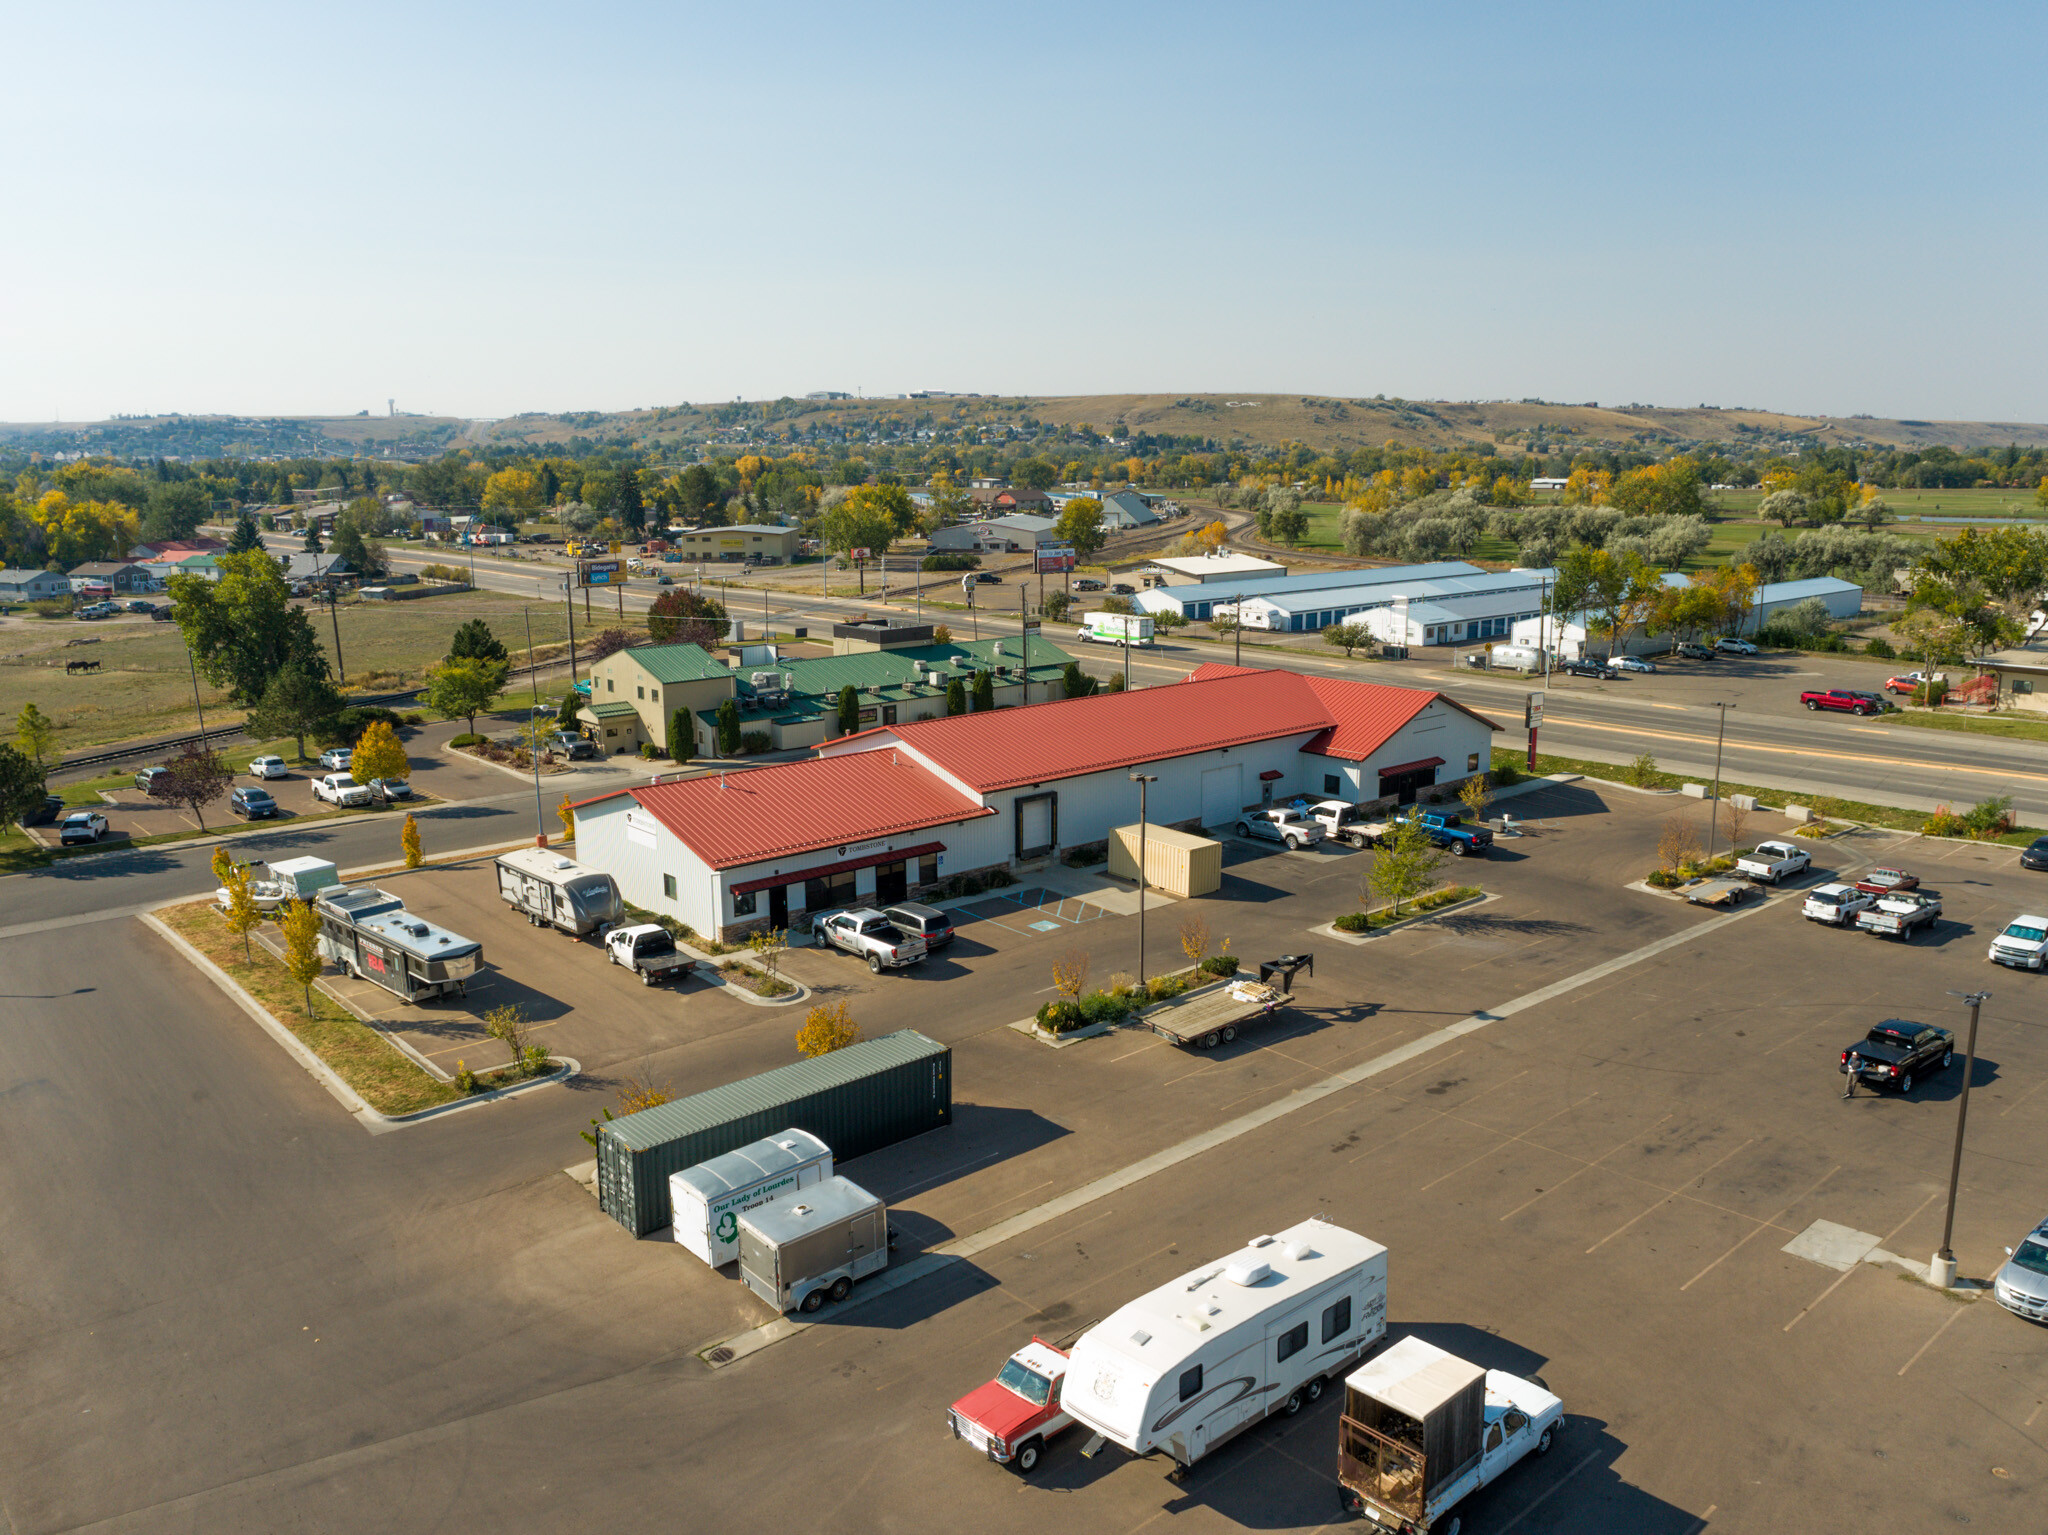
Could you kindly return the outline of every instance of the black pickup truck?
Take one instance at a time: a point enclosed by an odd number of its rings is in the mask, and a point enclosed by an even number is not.
[[[1898,1018],[1873,1025],[1864,1038],[1842,1050],[1838,1070],[1846,1074],[1851,1053],[1860,1059],[1859,1080],[1873,1087],[1893,1087],[1903,1094],[1910,1091],[1916,1079],[1948,1067],[1952,1058],[1953,1034],[1948,1030]]]

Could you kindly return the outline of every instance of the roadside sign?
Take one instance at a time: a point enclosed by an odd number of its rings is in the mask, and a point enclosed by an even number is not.
[[[1077,564],[1076,552],[1072,546],[1067,544],[1042,544],[1037,547],[1035,562],[1037,573],[1058,573],[1072,570]]]
[[[970,572],[962,577],[960,585],[970,604],[974,599],[977,582],[974,574]]]
[[[579,584],[586,586],[608,586],[625,584],[626,578],[622,562],[616,559],[579,561],[577,571]]]
[[[1528,693],[1525,704],[1525,729],[1534,730],[1542,725],[1543,715],[1544,694],[1541,690]]]
[[[1023,622],[1023,627],[1027,630],[1037,629],[1042,627],[1042,619],[1027,617]]]
[[[850,558],[858,562],[863,562],[871,558],[871,550],[867,547],[856,547],[849,551]]]
[[[606,546],[609,553],[615,555],[621,552],[622,546],[620,542],[616,541],[612,541]]]

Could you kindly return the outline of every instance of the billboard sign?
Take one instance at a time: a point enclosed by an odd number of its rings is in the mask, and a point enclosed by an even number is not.
[[[1073,570],[1077,562],[1075,550],[1071,544],[1040,544],[1036,551],[1036,569],[1038,573],[1059,573]]]
[[[622,561],[615,559],[581,560],[578,565],[578,581],[583,586],[608,586],[624,584],[626,579]]]

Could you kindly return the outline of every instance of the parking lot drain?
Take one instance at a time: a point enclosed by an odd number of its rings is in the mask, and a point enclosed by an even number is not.
[[[706,1357],[709,1362],[715,1365],[722,1365],[730,1362],[734,1357],[734,1351],[728,1347],[720,1347],[710,1351]]]
[[[1841,1272],[1851,1270],[1879,1246],[1879,1237],[1824,1220],[1817,1220],[1783,1247],[1783,1251]]]

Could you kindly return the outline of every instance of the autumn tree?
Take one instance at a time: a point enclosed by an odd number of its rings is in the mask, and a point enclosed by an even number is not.
[[[394,729],[386,720],[374,720],[365,728],[356,745],[350,764],[350,772],[359,782],[368,783],[374,780],[404,780],[409,776],[410,766],[408,756]]]
[[[285,968],[291,979],[303,986],[305,1014],[310,1017],[313,1011],[310,994],[311,983],[320,977],[325,967],[319,950],[320,920],[311,901],[289,900],[281,923],[285,945]]]
[[[1613,481],[1613,476],[1604,470],[1582,465],[1572,470],[1568,476],[1562,496],[1564,504],[1590,506],[1605,504]]]
[[[1207,952],[1211,942],[1211,928],[1206,918],[1199,915],[1191,915],[1180,923],[1178,934],[1180,946],[1191,965],[1199,967]]]
[[[1491,782],[1489,774],[1482,772],[1468,777],[1459,787],[1458,796],[1468,817],[1475,822],[1483,822],[1491,797]]]
[[[188,742],[182,750],[166,762],[165,771],[152,779],[147,792],[150,798],[187,806],[204,831],[203,808],[224,795],[233,783],[234,771],[219,754],[205,749],[198,742]]]
[[[648,629],[651,640],[659,644],[690,643],[710,650],[728,632],[729,618],[725,607],[714,599],[680,588],[673,587],[660,592],[649,609]]]
[[[508,514],[515,522],[527,521],[545,504],[541,477],[533,471],[519,468],[507,468],[491,474],[486,482],[482,500],[483,511]]]
[[[1055,990],[1078,1005],[1086,989],[1093,959],[1087,950],[1076,947],[1067,949],[1054,963],[1052,974]]]
[[[221,885],[226,897],[222,914],[229,929],[244,938],[245,962],[253,959],[249,935],[262,919],[262,914],[256,904],[251,886],[249,866],[231,861]]]
[[[401,843],[405,868],[419,868],[423,862],[423,852],[420,833],[416,816],[408,810],[402,826]]]
[[[861,1039],[861,1028],[851,1016],[846,1002],[842,1000],[829,1004],[820,1004],[808,1010],[803,1027],[796,1034],[796,1043],[800,1053],[807,1057],[815,1058],[852,1045]]]

